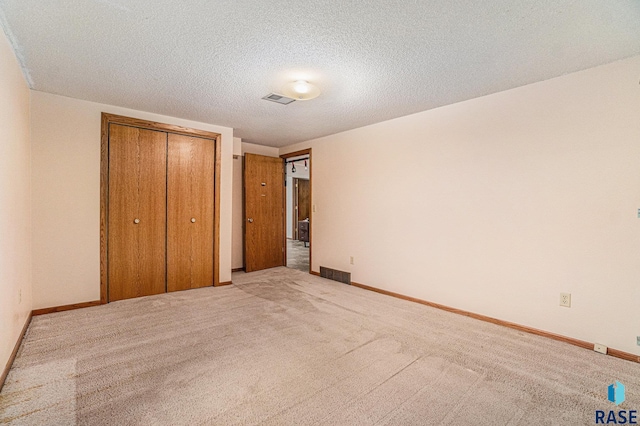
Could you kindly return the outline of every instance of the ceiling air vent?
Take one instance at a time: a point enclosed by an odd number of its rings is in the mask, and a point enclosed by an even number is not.
[[[268,95],[262,98],[262,99],[278,103],[283,105],[287,105],[295,101],[295,99],[281,95],[275,94],[276,93],[272,93]]]

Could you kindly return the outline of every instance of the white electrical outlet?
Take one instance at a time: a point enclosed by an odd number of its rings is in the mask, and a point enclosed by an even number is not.
[[[314,212],[315,214],[316,210],[316,206],[314,203],[312,207],[312,212]]]
[[[560,306],[567,307],[571,307],[571,294],[569,293],[560,293]]]
[[[352,256],[350,256],[350,264],[353,265],[354,265],[354,257]]]
[[[640,346],[640,336],[637,336],[637,345]]]
[[[595,343],[594,346],[594,351],[607,355],[607,346],[601,344]]]

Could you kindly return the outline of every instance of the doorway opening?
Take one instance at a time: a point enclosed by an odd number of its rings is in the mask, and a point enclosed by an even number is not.
[[[311,148],[283,155],[285,170],[285,213],[286,219],[284,224],[286,240],[286,267],[311,273],[311,252],[312,242],[311,238],[312,218],[311,189]]]

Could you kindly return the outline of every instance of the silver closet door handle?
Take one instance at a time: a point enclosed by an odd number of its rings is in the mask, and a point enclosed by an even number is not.
[[[195,218],[191,218],[191,223],[195,223],[196,221],[196,219]]]
[[[134,224],[138,224],[140,223],[140,219],[136,218],[134,220]]]
[[[253,223],[253,219],[252,218],[248,218],[248,222],[251,223]]]

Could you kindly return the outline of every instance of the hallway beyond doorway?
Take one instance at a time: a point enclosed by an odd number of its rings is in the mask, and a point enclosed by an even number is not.
[[[299,270],[307,273],[310,271],[309,266],[309,247],[305,247],[305,243],[297,240],[287,239],[287,261],[286,266],[290,268]]]

